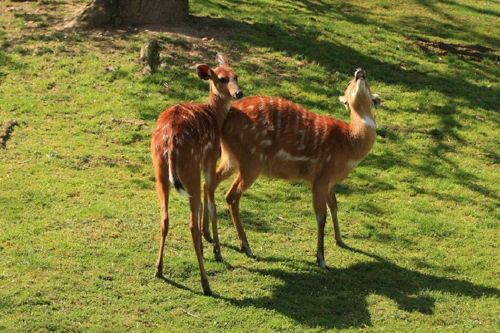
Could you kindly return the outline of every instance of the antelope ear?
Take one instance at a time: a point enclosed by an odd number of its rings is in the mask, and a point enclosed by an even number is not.
[[[378,94],[372,94],[372,102],[373,106],[377,109],[380,105],[381,104],[381,100]]]
[[[220,53],[219,52],[216,56],[216,61],[218,64],[218,66],[224,66],[222,65],[229,66],[229,59],[224,54]]]
[[[339,100],[343,105],[344,103],[345,108],[348,109],[349,109],[349,104],[347,100],[344,96],[339,96]]]
[[[213,76],[213,72],[209,66],[205,64],[198,64],[196,67],[196,71],[200,79],[207,80],[208,80]]]

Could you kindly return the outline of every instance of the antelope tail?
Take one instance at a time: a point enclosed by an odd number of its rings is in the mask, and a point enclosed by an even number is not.
[[[182,182],[177,173],[177,165],[176,161],[177,157],[174,149],[171,149],[168,155],[169,169],[169,179],[170,181],[178,192],[182,195],[188,198],[190,198],[190,196],[185,189],[185,188]]]

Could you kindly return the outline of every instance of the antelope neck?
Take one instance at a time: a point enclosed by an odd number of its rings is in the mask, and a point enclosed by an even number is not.
[[[231,105],[231,95],[228,100],[226,96],[223,97],[217,94],[213,91],[212,87],[210,87],[210,97],[209,95],[208,105],[214,113],[219,130],[221,130],[224,122],[230,109]]]
[[[363,159],[370,150],[375,140],[376,133],[376,129],[375,122],[372,115],[370,106],[366,107],[360,107],[356,105],[351,106],[351,115],[350,131],[351,139],[356,148],[355,150],[359,156],[355,156],[359,159]]]

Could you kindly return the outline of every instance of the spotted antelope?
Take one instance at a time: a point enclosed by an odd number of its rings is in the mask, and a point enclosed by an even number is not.
[[[234,103],[222,129],[222,151],[221,162],[217,170],[216,181],[217,185],[238,169],[237,176],[225,197],[236,229],[241,248],[249,257],[253,255],[240,219],[239,202],[242,195],[251,185],[261,173],[276,178],[305,181],[312,184],[313,204],[318,228],[317,237],[317,261],[322,268],[326,268],[324,256],[324,230],[328,205],[332,216],[337,246],[348,247],[342,242],[337,216],[337,204],[334,185],[344,180],[351,171],[359,164],[372,148],[376,137],[375,122],[371,111],[372,105],[378,107],[380,100],[378,96],[371,93],[365,71],[359,68],[340,99],[350,111],[351,124],[323,115],[317,115],[292,102],[276,97],[255,96]],[[204,235],[209,235],[208,220],[203,220]]]
[[[160,115],[153,131],[151,143],[152,156],[155,172],[157,190],[161,205],[161,239],[155,274],[158,278],[163,276],[163,253],[165,242],[169,227],[168,202],[171,185],[189,200],[190,206],[190,230],[201,273],[201,282],[205,294],[210,295],[211,291],[206,273],[204,268],[201,250],[201,233],[199,225],[199,212],[201,200],[200,179],[200,174],[203,170],[206,183],[205,190],[208,196],[208,210],[215,230],[216,228],[216,215],[214,201],[214,194],[216,186],[216,164],[220,150],[220,131],[230,108],[232,97],[241,98],[243,94],[238,85],[237,76],[230,66],[227,57],[221,53],[216,56],[218,67],[213,70],[205,64],[196,65],[199,78],[210,81],[210,92],[208,103],[202,104],[190,104],[184,103],[171,106]],[[219,240],[214,236],[214,252],[220,253]]]

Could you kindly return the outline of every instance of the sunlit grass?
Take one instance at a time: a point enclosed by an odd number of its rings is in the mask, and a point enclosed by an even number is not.
[[[0,330],[153,330],[321,331],[338,329],[388,331],[471,330],[498,331],[498,223],[499,69],[494,58],[477,59],[417,46],[415,38],[497,48],[500,6],[494,2],[409,0],[405,1],[221,1],[191,0],[191,26],[177,33],[150,31],[55,31],[59,21],[73,6],[84,2],[8,2],[0,5],[0,124],[15,118],[19,123],[0,153]],[[382,107],[375,111],[379,134],[373,150],[344,183],[337,186],[340,224],[346,242],[356,251],[335,248],[331,222],[327,224],[325,259],[332,270],[322,271],[315,262],[316,235],[309,186],[261,177],[241,200],[241,215],[256,259],[238,252],[236,236],[223,196],[231,181],[224,182],[217,192],[218,217],[224,262],[215,262],[209,244],[205,243],[205,265],[215,297],[202,297],[198,268],[189,235],[188,206],[182,197],[173,192],[170,201],[171,226],[165,255],[167,282],[153,278],[159,235],[159,211],[149,150],[150,131],[138,125],[115,122],[115,118],[136,119],[152,127],[161,111],[173,103],[206,101],[209,87],[195,75],[194,64],[202,62],[213,65],[216,52],[228,54],[246,96],[257,94],[283,96],[315,112],[348,121],[350,116],[338,100],[356,66],[366,68],[372,89],[382,97]],[[153,76],[143,77],[138,59],[141,46],[151,37],[160,40],[160,57]],[[214,43],[200,41],[205,36],[216,38]],[[282,219],[307,228],[300,229]]]

